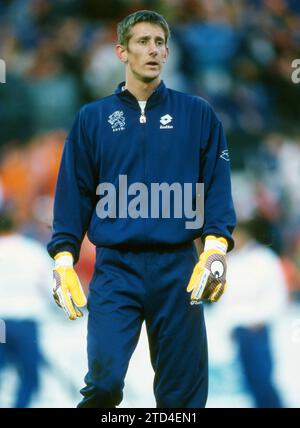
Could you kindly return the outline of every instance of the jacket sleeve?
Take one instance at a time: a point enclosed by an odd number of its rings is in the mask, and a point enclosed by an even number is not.
[[[73,254],[75,263],[78,261],[82,241],[89,226],[90,221],[96,201],[96,177],[95,168],[92,161],[91,146],[86,131],[84,107],[77,115],[65,143],[55,191],[54,209],[53,230],[52,237],[47,247],[50,256],[53,257],[60,251],[69,251]]]
[[[231,235],[236,224],[236,217],[231,194],[230,163],[227,144],[222,125],[212,110],[209,119],[207,130],[207,136],[202,146],[201,155],[201,180],[204,184],[204,221],[202,237],[203,242],[207,235],[212,234],[225,237],[228,242],[228,252],[233,248],[234,242]]]

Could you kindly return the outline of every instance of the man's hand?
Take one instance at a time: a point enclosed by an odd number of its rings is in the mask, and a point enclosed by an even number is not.
[[[200,256],[199,262],[196,265],[189,283],[187,287],[187,292],[192,292],[191,297],[191,304],[198,304],[202,300],[207,300],[214,302],[218,300],[224,292],[226,287],[226,260],[225,258],[228,244],[225,238],[220,238],[210,235],[205,238],[204,250]]]
[[[61,252],[54,257],[55,261],[55,266],[53,270],[53,294],[55,302],[62,308],[65,310],[70,320],[74,320],[78,317],[82,317],[83,314],[78,307],[82,307],[86,305],[86,298],[77,275],[73,267],[73,255],[69,252]]]

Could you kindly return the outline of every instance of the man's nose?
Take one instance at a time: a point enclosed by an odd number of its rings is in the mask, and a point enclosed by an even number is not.
[[[149,43],[149,54],[153,56],[157,55],[158,51],[158,48],[155,42],[153,41]]]

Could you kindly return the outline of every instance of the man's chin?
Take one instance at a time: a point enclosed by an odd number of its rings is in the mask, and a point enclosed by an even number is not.
[[[154,75],[145,75],[141,76],[141,80],[145,83],[150,83],[158,79],[159,79],[160,74],[158,73]]]

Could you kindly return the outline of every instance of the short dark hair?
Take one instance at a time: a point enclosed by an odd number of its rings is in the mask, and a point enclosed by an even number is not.
[[[166,45],[170,37],[170,29],[168,24],[164,17],[156,12],[147,10],[141,10],[131,14],[127,16],[120,22],[119,22],[117,27],[118,43],[122,45],[127,46],[131,35],[130,30],[131,32],[132,27],[141,22],[145,22],[153,24],[158,25],[164,30],[165,36]]]

